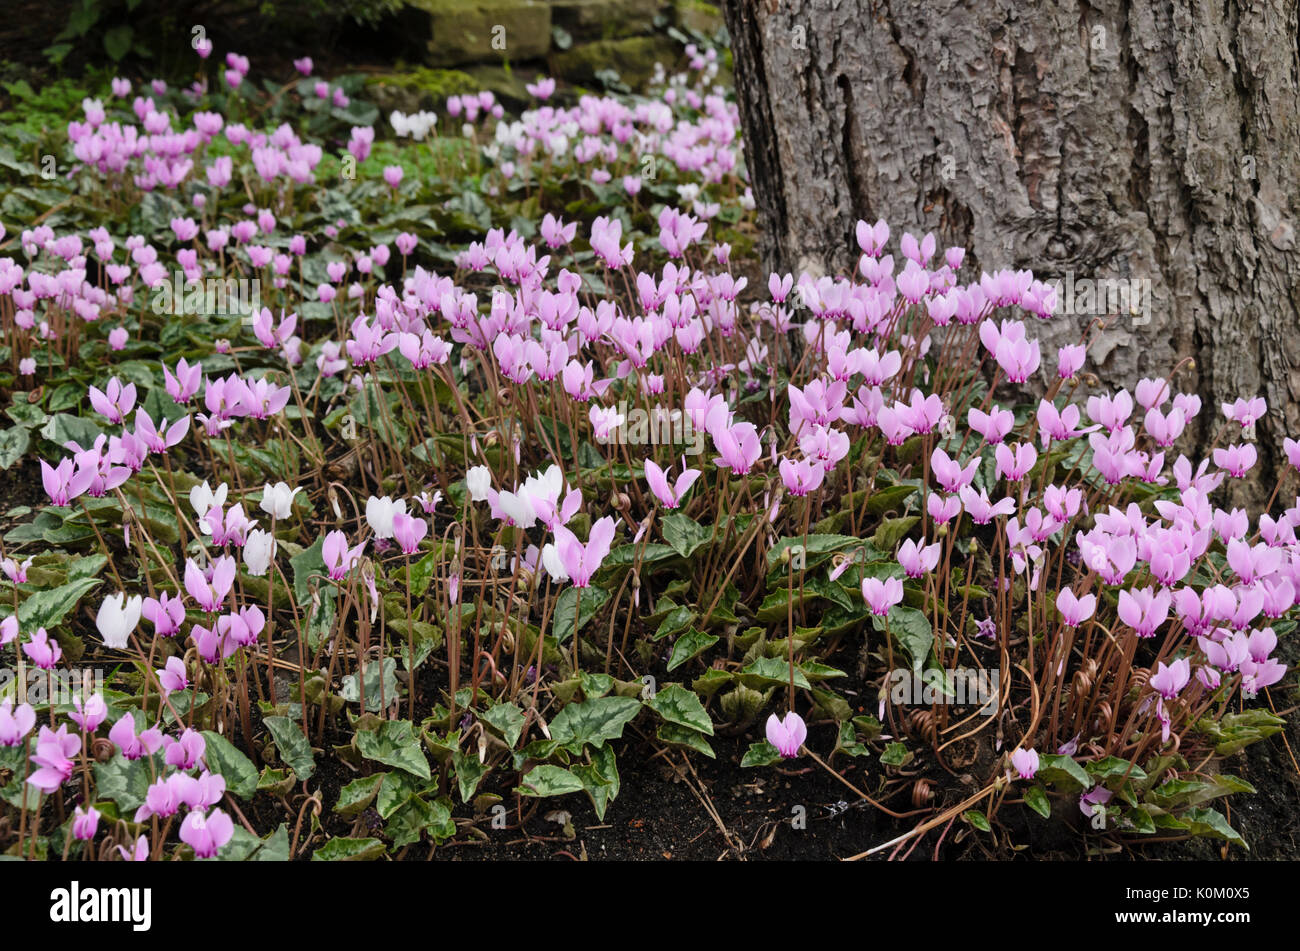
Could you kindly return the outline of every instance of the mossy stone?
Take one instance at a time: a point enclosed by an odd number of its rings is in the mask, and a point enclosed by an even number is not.
[[[552,23],[568,32],[576,43],[605,39],[617,39],[649,34],[655,30],[654,18],[670,6],[663,0],[552,0]]]
[[[441,111],[450,96],[479,91],[483,87],[474,77],[461,70],[421,67],[413,69],[377,75],[367,79],[367,94],[385,117],[394,109],[409,114],[422,110]]]
[[[592,81],[599,70],[614,69],[628,86],[634,88],[643,87],[653,75],[655,63],[661,61],[670,72],[681,57],[682,47],[668,36],[652,35],[615,40],[601,40],[576,46],[570,50],[551,54],[551,66],[554,74],[572,82],[584,83]]]
[[[678,26],[711,37],[723,26],[725,22],[720,7],[705,0],[675,0],[676,21]]]
[[[407,0],[408,8],[428,14],[430,34],[427,48],[430,64],[440,67],[495,61],[517,62],[544,56],[551,45],[551,6],[538,0]]]

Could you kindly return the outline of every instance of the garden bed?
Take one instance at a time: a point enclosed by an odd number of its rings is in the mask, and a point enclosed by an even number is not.
[[[1033,334],[1055,311],[1055,290],[1025,271],[978,270],[930,236],[859,221],[851,275],[769,274],[760,266],[737,107],[720,80],[726,53],[678,32],[674,56],[636,93],[608,77],[602,92],[511,74],[512,97],[442,74],[406,84],[311,61],[191,47],[182,83],[102,76],[12,85],[0,146],[0,400],[6,415],[0,435],[0,666],[24,679],[0,687],[0,853],[41,859],[662,859],[1295,858],[1295,605],[1300,602],[1300,517],[1290,471],[1264,511],[1232,508],[1255,472],[1259,398],[1215,408],[1179,390],[1178,368],[1115,393],[1096,390],[1087,371],[1093,324],[1053,354]],[[95,686],[27,695],[31,671],[102,676]],[[1194,445],[1189,420],[1213,416],[1214,446]]]

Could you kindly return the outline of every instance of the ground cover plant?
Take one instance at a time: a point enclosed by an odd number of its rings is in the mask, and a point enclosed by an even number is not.
[[[55,860],[416,858],[499,833],[528,837],[577,798],[603,820],[618,808],[633,733],[686,768],[729,749],[755,774],[805,766],[895,825],[871,854],[906,854],[924,839],[968,837],[994,852],[1015,845],[1008,828],[1053,823],[1100,841],[1209,837],[1246,848],[1221,802],[1254,789],[1222,768],[1224,758],[1280,730],[1294,678],[1278,655],[1300,600],[1300,502],[1280,483],[1260,511],[1233,506],[1233,485],[1252,478],[1258,397],[1214,408],[1178,388],[1179,367],[1115,393],[1088,387],[1088,349],[1107,321],[1081,326],[1077,344],[1045,353],[1033,330],[1057,310],[1053,286],[879,222],[858,222],[854,274],[763,274],[753,262],[753,224],[734,101],[717,82],[718,52],[689,44],[643,95],[583,93],[538,76],[517,115],[488,92],[452,96],[438,112],[379,115],[359,78],[324,79],[304,57],[293,76],[261,76],[246,57],[198,43],[192,87],[114,79],[97,91],[57,85],[0,136],[0,315],[7,422],[0,443],[7,480],[0,632],[0,852]],[[1189,419],[1221,416],[1210,451],[1190,457],[1178,448]]]

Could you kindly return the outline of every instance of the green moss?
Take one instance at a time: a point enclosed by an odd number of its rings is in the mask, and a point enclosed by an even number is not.
[[[552,8],[553,23],[567,31],[577,43],[601,39],[616,39],[648,34],[654,31],[654,17],[669,5],[662,0],[554,0]]]
[[[376,76],[368,78],[366,92],[385,115],[394,109],[409,113],[423,109],[441,110],[449,96],[478,91],[482,86],[471,75],[459,70],[420,67]]]
[[[724,24],[724,18],[718,6],[705,0],[675,0],[676,19],[678,26],[708,36],[715,34]]]
[[[587,82],[593,79],[598,70],[613,69],[618,72],[623,82],[635,89],[643,86],[653,74],[655,62],[662,62],[669,71],[680,60],[681,48],[672,38],[657,35],[616,40],[605,40],[582,44],[562,53],[553,54],[551,61],[555,74],[573,82]]]
[[[551,41],[551,6],[536,0],[407,0],[408,8],[427,14],[431,33],[427,51],[434,62],[455,65],[466,63],[508,60],[517,61],[544,56]]]
[[[35,89],[23,79],[3,83],[7,101],[13,108],[0,112],[0,121],[9,129],[21,129],[30,136],[37,137],[50,132],[63,133],[69,119],[83,119],[81,103],[84,98],[93,97],[92,90],[83,81],[61,78],[51,82],[39,83]],[[107,88],[98,93],[102,99],[107,99]]]
[[[529,79],[507,67],[487,65],[467,67],[467,72],[474,80],[478,89],[487,89],[492,91],[509,107],[531,104],[532,98],[525,88]]]
[[[367,80],[367,86],[382,84],[416,89],[438,98],[476,90],[474,79],[461,70],[419,67],[404,71],[378,75]]]

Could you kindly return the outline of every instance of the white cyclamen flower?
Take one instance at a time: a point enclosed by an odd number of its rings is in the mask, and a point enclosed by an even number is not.
[[[194,486],[190,491],[189,497],[191,504],[199,518],[203,518],[215,506],[219,507],[224,505],[229,491],[227,483],[221,483],[215,493],[210,487],[208,482],[204,481],[201,485]]]
[[[99,610],[96,619],[97,628],[106,646],[115,649],[126,649],[129,635],[133,632],[139,622],[143,600],[139,594],[129,598],[122,592],[106,597]]]
[[[469,470],[466,475],[466,482],[472,501],[480,502],[487,499],[487,494],[491,487],[491,474],[486,466],[477,466]]]
[[[284,482],[278,482],[273,485],[265,484],[260,506],[262,510],[276,519],[285,519],[291,515],[293,498],[300,491],[302,487],[291,488]]]
[[[266,574],[277,549],[277,544],[270,532],[258,529],[249,532],[243,550],[243,560],[251,575],[259,577]]]
[[[397,513],[406,514],[406,503],[404,499],[395,501],[390,497],[379,498],[372,496],[367,500],[366,511],[366,520],[372,530],[378,538],[389,539],[393,538],[393,519]]]
[[[569,576],[563,565],[555,545],[548,543],[543,548],[541,552],[541,561],[544,568],[554,581],[561,583],[569,580]]]

